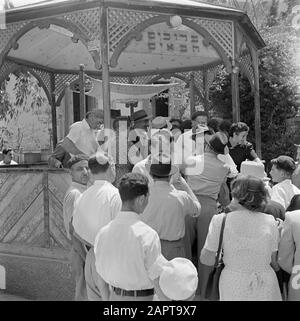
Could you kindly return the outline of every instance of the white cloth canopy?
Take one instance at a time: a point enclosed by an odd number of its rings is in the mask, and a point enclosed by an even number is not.
[[[177,85],[179,83],[159,84],[129,84],[110,82],[110,93],[112,101],[117,101],[121,102],[134,101],[145,99],[149,99],[159,93]],[[91,82],[92,87],[89,91],[85,91],[85,94],[91,96],[98,98],[103,98],[102,89],[102,81],[91,77],[87,77]]]

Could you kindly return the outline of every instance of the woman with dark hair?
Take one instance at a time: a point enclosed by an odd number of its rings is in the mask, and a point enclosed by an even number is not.
[[[224,215],[227,215],[224,231],[223,246],[223,259],[225,267],[221,273],[219,285],[220,295],[220,300],[258,301],[265,300],[278,301],[282,300],[278,283],[274,269],[278,269],[276,261],[276,256],[278,248],[278,241],[279,235],[276,221],[272,216],[262,213],[262,210],[267,201],[268,193],[263,182],[259,179],[252,176],[239,176],[233,182],[231,187],[233,199],[236,205],[234,211],[227,214],[215,215],[210,224],[209,230],[204,247],[201,253],[200,259],[202,263],[210,266],[214,265],[216,252],[217,252],[221,226]]]

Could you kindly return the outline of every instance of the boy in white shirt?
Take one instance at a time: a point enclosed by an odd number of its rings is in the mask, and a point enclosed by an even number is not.
[[[272,167],[270,173],[273,182],[278,184],[272,187],[272,192],[271,199],[283,205],[285,209],[288,207],[293,196],[297,194],[300,194],[300,190],[296,186],[292,184],[291,178],[296,168],[295,162],[290,156],[282,155],[271,161]]]

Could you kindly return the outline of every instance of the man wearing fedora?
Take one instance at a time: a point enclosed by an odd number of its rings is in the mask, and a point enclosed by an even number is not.
[[[178,171],[177,167],[171,164],[170,155],[163,153],[152,156],[151,161],[146,167],[155,182],[150,186],[149,199],[148,204],[140,218],[158,233],[161,242],[162,254],[169,260],[178,257],[186,257],[183,239],[185,232],[185,216],[189,215],[197,218],[200,214],[201,206],[191,189],[187,184],[184,179],[180,176],[182,190],[177,190],[170,182],[172,176]]]
[[[131,123],[130,130],[128,136],[128,159],[131,165],[135,165],[139,161],[143,160],[148,156],[149,152],[149,131],[150,121],[153,117],[148,115],[143,109],[137,111],[133,113],[130,119]]]
[[[198,264],[199,283],[199,287],[205,289],[206,287],[205,281],[207,276],[207,268],[199,262],[200,253],[204,245],[208,230],[209,225],[213,215],[218,214],[217,201],[221,186],[230,172],[230,170],[218,157],[219,154],[223,155],[229,151],[226,145],[218,134],[214,134],[205,148],[205,151],[203,155],[196,156],[195,161],[200,163],[195,165],[203,170],[197,172],[191,172],[186,177],[187,182],[193,191],[201,205],[201,215],[195,219],[186,221],[187,225],[187,230],[184,240],[189,260],[193,258],[192,250],[193,249],[195,241],[197,246],[196,264]]]

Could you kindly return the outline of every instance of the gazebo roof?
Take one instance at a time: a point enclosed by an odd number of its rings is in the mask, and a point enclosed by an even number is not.
[[[246,14],[242,11],[236,9],[188,0],[106,0],[102,1],[92,0],[87,2],[79,0],[53,0],[7,10],[6,19],[7,24],[27,20],[32,20],[44,18],[49,18],[75,11],[95,8],[103,2],[109,7],[143,11],[169,15],[179,15],[183,17],[197,17],[219,19],[226,21],[233,21],[241,27],[258,50],[266,45]],[[98,73],[99,71],[85,45],[80,41],[76,42],[72,41],[72,33],[63,28],[52,25],[47,29],[41,29],[37,27],[30,30],[17,40],[18,48],[9,50],[8,57],[20,63],[47,68],[51,71],[61,70],[70,72],[78,69],[78,64],[84,64],[86,71]],[[111,69],[112,73],[125,74],[133,71],[138,74],[146,73],[153,69],[154,64],[157,71],[175,69],[173,68],[191,69],[196,66],[207,65],[220,61],[219,55],[212,46],[203,45],[203,39],[198,34],[200,45],[199,54],[162,55],[159,51],[146,52],[146,43],[133,40],[120,55],[118,64]],[[150,31],[158,33],[165,31],[163,22],[154,26],[150,26]],[[190,30],[192,36],[198,35],[195,31]],[[95,20],[95,26],[101,23]],[[183,27],[182,32],[188,29]]]

